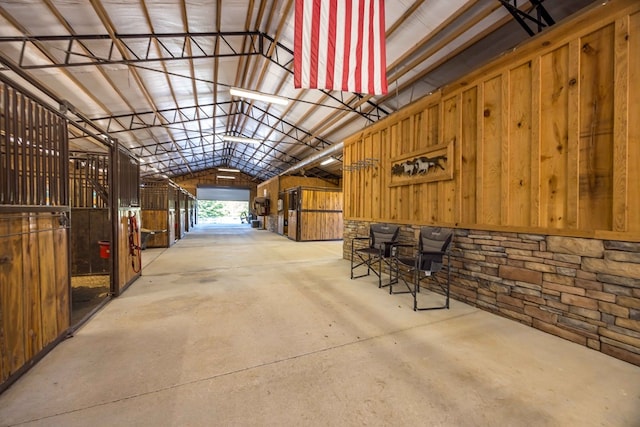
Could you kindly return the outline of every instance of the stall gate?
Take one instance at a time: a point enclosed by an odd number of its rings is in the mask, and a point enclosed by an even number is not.
[[[0,82],[0,391],[64,337],[70,326],[69,223],[70,208],[67,182],[68,170],[68,145],[66,120],[56,112],[40,104],[34,99],[5,82]]]

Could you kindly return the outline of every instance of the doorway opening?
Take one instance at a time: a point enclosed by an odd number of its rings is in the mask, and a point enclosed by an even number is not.
[[[250,190],[246,188],[218,187],[217,186],[198,186],[197,190],[198,210],[198,221],[207,224],[222,224],[226,225],[239,224],[250,224],[251,216],[250,203]]]
[[[78,326],[111,296],[111,267],[110,253],[112,237],[108,195],[107,196],[109,153],[97,153],[71,152],[69,160],[70,168],[70,180],[71,226],[70,230],[71,254],[71,309],[70,326]]]

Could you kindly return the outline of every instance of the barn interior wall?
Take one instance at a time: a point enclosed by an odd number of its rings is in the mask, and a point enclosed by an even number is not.
[[[283,229],[284,220],[288,214],[285,206],[286,202],[283,198],[283,209],[278,211],[278,200],[282,195],[282,193],[292,188],[301,186],[321,188],[340,188],[340,184],[336,184],[320,178],[297,176],[290,176],[284,175],[275,177],[258,184],[256,193],[258,197],[268,197],[270,201],[270,207],[269,215],[265,216],[264,221],[263,228],[275,233],[284,234]]]
[[[640,112],[640,36],[640,3],[632,1],[607,2],[543,33],[499,59],[345,140],[344,160],[345,228],[344,257],[350,257],[350,238],[366,230],[371,222],[397,223],[408,229],[431,224],[456,228],[453,292],[456,298],[636,364],[640,364],[640,198],[636,197],[640,173],[640,121],[634,119]],[[410,241],[415,233],[405,233]]]

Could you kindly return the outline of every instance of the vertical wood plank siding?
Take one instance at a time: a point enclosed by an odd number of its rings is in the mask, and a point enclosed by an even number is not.
[[[640,2],[622,0],[596,6],[532,39],[508,54],[435,93],[416,102],[345,140],[344,163],[345,219],[413,224],[438,224],[482,229],[527,231],[636,240],[640,239],[640,199],[637,195],[637,184],[640,180],[640,54]],[[430,146],[454,141],[454,158],[446,160],[454,167],[453,179],[390,186],[393,159],[410,155],[418,157]],[[349,165],[357,164],[367,158],[380,160],[375,167],[349,169]]]

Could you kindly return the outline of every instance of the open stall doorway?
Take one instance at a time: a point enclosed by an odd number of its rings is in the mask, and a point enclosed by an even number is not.
[[[69,180],[71,211],[70,241],[71,245],[71,319],[70,324],[74,326],[79,324],[105,302],[111,293],[111,220],[109,212],[108,183],[109,157],[108,153],[89,153],[71,152],[69,164]]]

